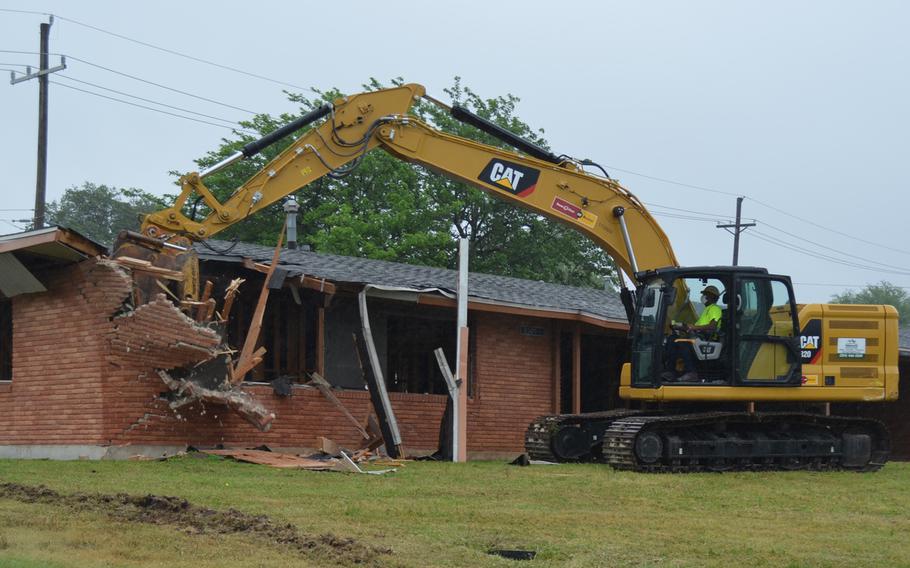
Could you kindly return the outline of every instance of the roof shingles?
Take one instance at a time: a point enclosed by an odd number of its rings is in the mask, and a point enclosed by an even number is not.
[[[457,283],[457,271],[453,270],[368,259],[333,255],[295,249],[281,251],[281,266],[294,274],[304,274],[337,282],[370,284],[414,288],[435,288],[454,291]],[[584,313],[616,322],[626,322],[625,310],[616,292],[586,288],[582,288],[472,272],[469,276],[469,294],[471,298],[534,308]],[[202,258],[247,257],[259,262],[270,263],[274,250],[270,247],[245,243],[234,244],[222,241],[208,241],[209,248],[197,244],[197,251]]]

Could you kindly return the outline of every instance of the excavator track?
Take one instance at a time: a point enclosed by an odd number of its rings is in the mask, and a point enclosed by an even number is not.
[[[739,413],[718,412],[712,413],[653,416],[631,416],[613,421],[604,434],[603,459],[616,469],[649,472],[747,471],[759,470],[833,470],[876,471],[886,463],[890,450],[890,439],[884,425],[872,419],[820,415],[808,413]]]
[[[603,434],[613,421],[620,419],[643,414],[640,410],[618,409],[607,411],[577,414],[544,415],[531,422],[526,432],[525,441],[525,449],[530,459],[553,462],[590,462],[603,461],[601,450],[603,441]]]

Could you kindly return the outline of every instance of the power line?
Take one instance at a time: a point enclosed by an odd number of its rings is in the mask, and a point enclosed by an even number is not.
[[[201,113],[188,109],[171,105],[124,92],[86,81],[67,76],[69,75],[58,74],[58,77],[100,89],[146,102],[159,105],[168,108],[215,120],[219,120],[239,127],[239,124],[235,121]]]
[[[839,254],[843,256],[897,270],[907,270],[904,267],[883,263],[864,257],[847,253],[811,240],[801,236],[776,227],[767,223],[763,222],[763,225],[769,228],[794,238],[799,239],[803,242],[808,243],[820,248]]]
[[[865,288],[869,284],[850,284],[816,283],[797,282],[793,282],[794,284],[804,286],[834,287],[841,288]],[[895,288],[904,289],[910,289],[910,286],[901,286],[895,285],[888,283]]]
[[[738,194],[714,189],[702,186],[675,181],[670,179],[653,176],[608,165],[606,167],[614,170],[665,183],[712,193],[737,197],[741,196],[751,200],[757,204],[787,216],[809,224],[813,226],[863,243],[882,248],[905,255],[910,255],[910,251],[900,249],[872,241],[867,240],[835,229],[830,228],[805,218],[791,213],[787,211],[745,194]]]
[[[867,240],[860,237],[854,236],[838,230],[826,227],[808,219],[798,216],[754,198],[748,197],[749,199],[758,204],[772,210],[798,220],[809,224],[815,227],[849,238],[856,240],[863,243],[879,247],[902,254],[910,255],[910,251],[907,251]]]
[[[89,24],[66,17],[43,12],[7,9],[0,8],[2,12],[52,16],[58,19],[146,47],[197,62],[276,84],[304,91],[308,90],[308,88],[266,76],[254,73],[170,49],[136,39]]]
[[[637,172],[616,167],[610,165],[606,165],[607,168],[652,180],[690,188],[715,194],[725,195],[735,197],[742,196],[740,194],[709,188],[692,184],[688,184]]]
[[[877,272],[910,276],[910,271],[900,270],[892,270],[855,263],[827,255],[804,250],[772,236],[755,230],[753,233],[746,233],[759,239],[775,245],[804,255],[849,267]]]
[[[716,220],[729,218],[729,215],[725,214],[704,212],[664,205],[652,202],[642,202],[651,207],[655,207],[688,213],[699,215],[709,216]],[[747,220],[756,221],[756,219],[745,219]]]
[[[53,53],[50,55],[62,55],[71,60],[80,62],[90,66],[144,83],[163,89],[218,105],[237,110],[253,115],[259,114],[254,111],[246,109],[205,97],[172,87],[148,80],[85,60],[77,57],[60,53]],[[40,53],[36,52],[7,50],[0,50],[0,53],[28,54],[35,55]]]
[[[280,80],[247,71],[170,49],[142,41],[95,26],[61,16],[56,16],[58,19],[91,29],[130,42],[166,53],[177,56],[225,70],[288,87],[306,91],[307,88]]]
[[[900,270],[905,270],[904,267],[893,265],[872,260],[866,257],[855,255],[830,247],[785,230],[770,224],[765,221],[754,218],[750,221],[760,222],[765,226],[769,228],[801,241],[838,254],[847,257],[881,266],[886,268]],[[653,215],[678,219],[708,222],[713,222],[717,219],[713,219],[703,216],[714,214],[708,213],[698,217],[666,213],[665,212],[655,211]],[[653,203],[648,203],[648,207],[655,207],[669,209],[701,215],[701,213],[696,211]]]
[[[55,81],[50,82],[56,85],[91,95],[144,109],[179,118],[196,122],[210,125],[238,132],[250,132],[239,128],[235,128],[221,124],[199,119],[193,118],[143,105],[97,93]]]
[[[45,12],[34,11],[22,10],[14,9],[0,8],[0,12],[16,13],[23,14],[37,15],[52,16],[53,14]]]
[[[72,56],[66,56],[71,59],[88,65],[138,81],[187,96],[228,108],[241,111],[253,115],[258,114],[254,111],[239,107],[201,96],[185,91],[147,80],[141,78],[133,75],[122,72]]]

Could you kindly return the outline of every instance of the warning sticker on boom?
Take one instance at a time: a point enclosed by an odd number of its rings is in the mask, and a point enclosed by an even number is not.
[[[598,218],[595,214],[583,209],[572,203],[558,197],[555,197],[551,205],[551,209],[563,214],[584,225],[590,228],[594,228]]]

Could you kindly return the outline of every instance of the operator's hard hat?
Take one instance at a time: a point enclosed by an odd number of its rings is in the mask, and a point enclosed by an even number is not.
[[[702,292],[704,294],[710,294],[716,299],[720,297],[720,293],[716,286],[710,285],[705,288]]]

